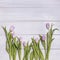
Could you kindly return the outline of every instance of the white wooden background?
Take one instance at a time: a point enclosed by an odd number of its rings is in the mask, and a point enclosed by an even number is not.
[[[18,35],[24,37],[25,41],[27,38],[27,40],[34,36],[37,36],[39,34],[45,34],[47,31],[45,27],[45,25],[47,22],[52,23],[53,23],[55,28],[56,26],[59,30],[59,31],[56,31],[54,35],[55,39],[53,43],[52,44],[50,55],[50,60],[56,60],[56,59],[60,60],[60,5],[60,0],[0,0],[0,60],[9,60],[9,58],[7,52],[5,50],[5,41],[6,41],[4,33],[1,27],[2,26],[7,26],[7,28],[8,30],[10,26],[13,25],[15,26],[15,30],[17,34]]]

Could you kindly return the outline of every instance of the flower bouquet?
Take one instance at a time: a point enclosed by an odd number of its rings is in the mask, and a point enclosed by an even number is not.
[[[12,27],[8,30],[10,31],[7,31],[6,27],[2,27],[5,33],[6,39],[6,50],[9,55],[10,60],[16,60],[16,55],[18,51],[18,56],[19,60],[49,60],[49,56],[51,48],[51,45],[53,41],[54,40],[53,35],[56,29],[57,30],[59,29],[55,28],[53,30],[53,26],[51,23],[51,26],[48,22],[46,25],[46,27],[48,31],[46,34],[42,35],[37,35],[39,36],[39,40],[37,37],[37,39],[33,38],[31,38],[32,43],[31,41],[30,45],[27,41],[27,43],[24,42],[22,43],[20,38],[14,34],[14,26],[10,26]],[[22,54],[22,46],[23,44],[24,53],[23,58],[21,58]],[[44,50],[44,54],[41,47],[41,44]]]

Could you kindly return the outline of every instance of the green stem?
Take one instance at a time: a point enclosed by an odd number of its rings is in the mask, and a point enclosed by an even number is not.
[[[27,56],[22,59],[24,60],[28,60],[28,57]]]
[[[28,60],[28,56],[27,56],[25,60]]]
[[[19,60],[21,60],[21,50],[18,50],[18,54]]]
[[[38,60],[38,56],[36,54],[35,59],[36,60]]]
[[[45,60],[49,60],[49,54],[50,50],[47,50],[47,51],[46,55]]]
[[[16,56],[13,56],[13,60],[16,60]]]
[[[45,60],[49,60],[49,54],[47,54]]]
[[[12,60],[12,56],[10,55],[9,54],[9,59]]]

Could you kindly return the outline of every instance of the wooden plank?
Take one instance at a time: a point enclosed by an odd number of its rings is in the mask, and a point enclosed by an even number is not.
[[[0,8],[0,21],[7,21],[5,20],[9,21],[12,20],[10,21],[14,20],[12,21],[19,20],[60,20],[60,9],[58,8]]]
[[[6,0],[1,0],[0,3],[0,7],[59,7],[60,3],[60,1],[58,0],[48,0],[50,1],[46,0],[45,1],[43,0],[8,0],[10,1]]]

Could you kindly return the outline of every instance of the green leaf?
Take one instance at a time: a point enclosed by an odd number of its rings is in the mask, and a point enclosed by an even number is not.
[[[7,41],[8,39],[7,36],[8,38],[6,27],[1,26],[3,27],[1,28],[4,30]]]

